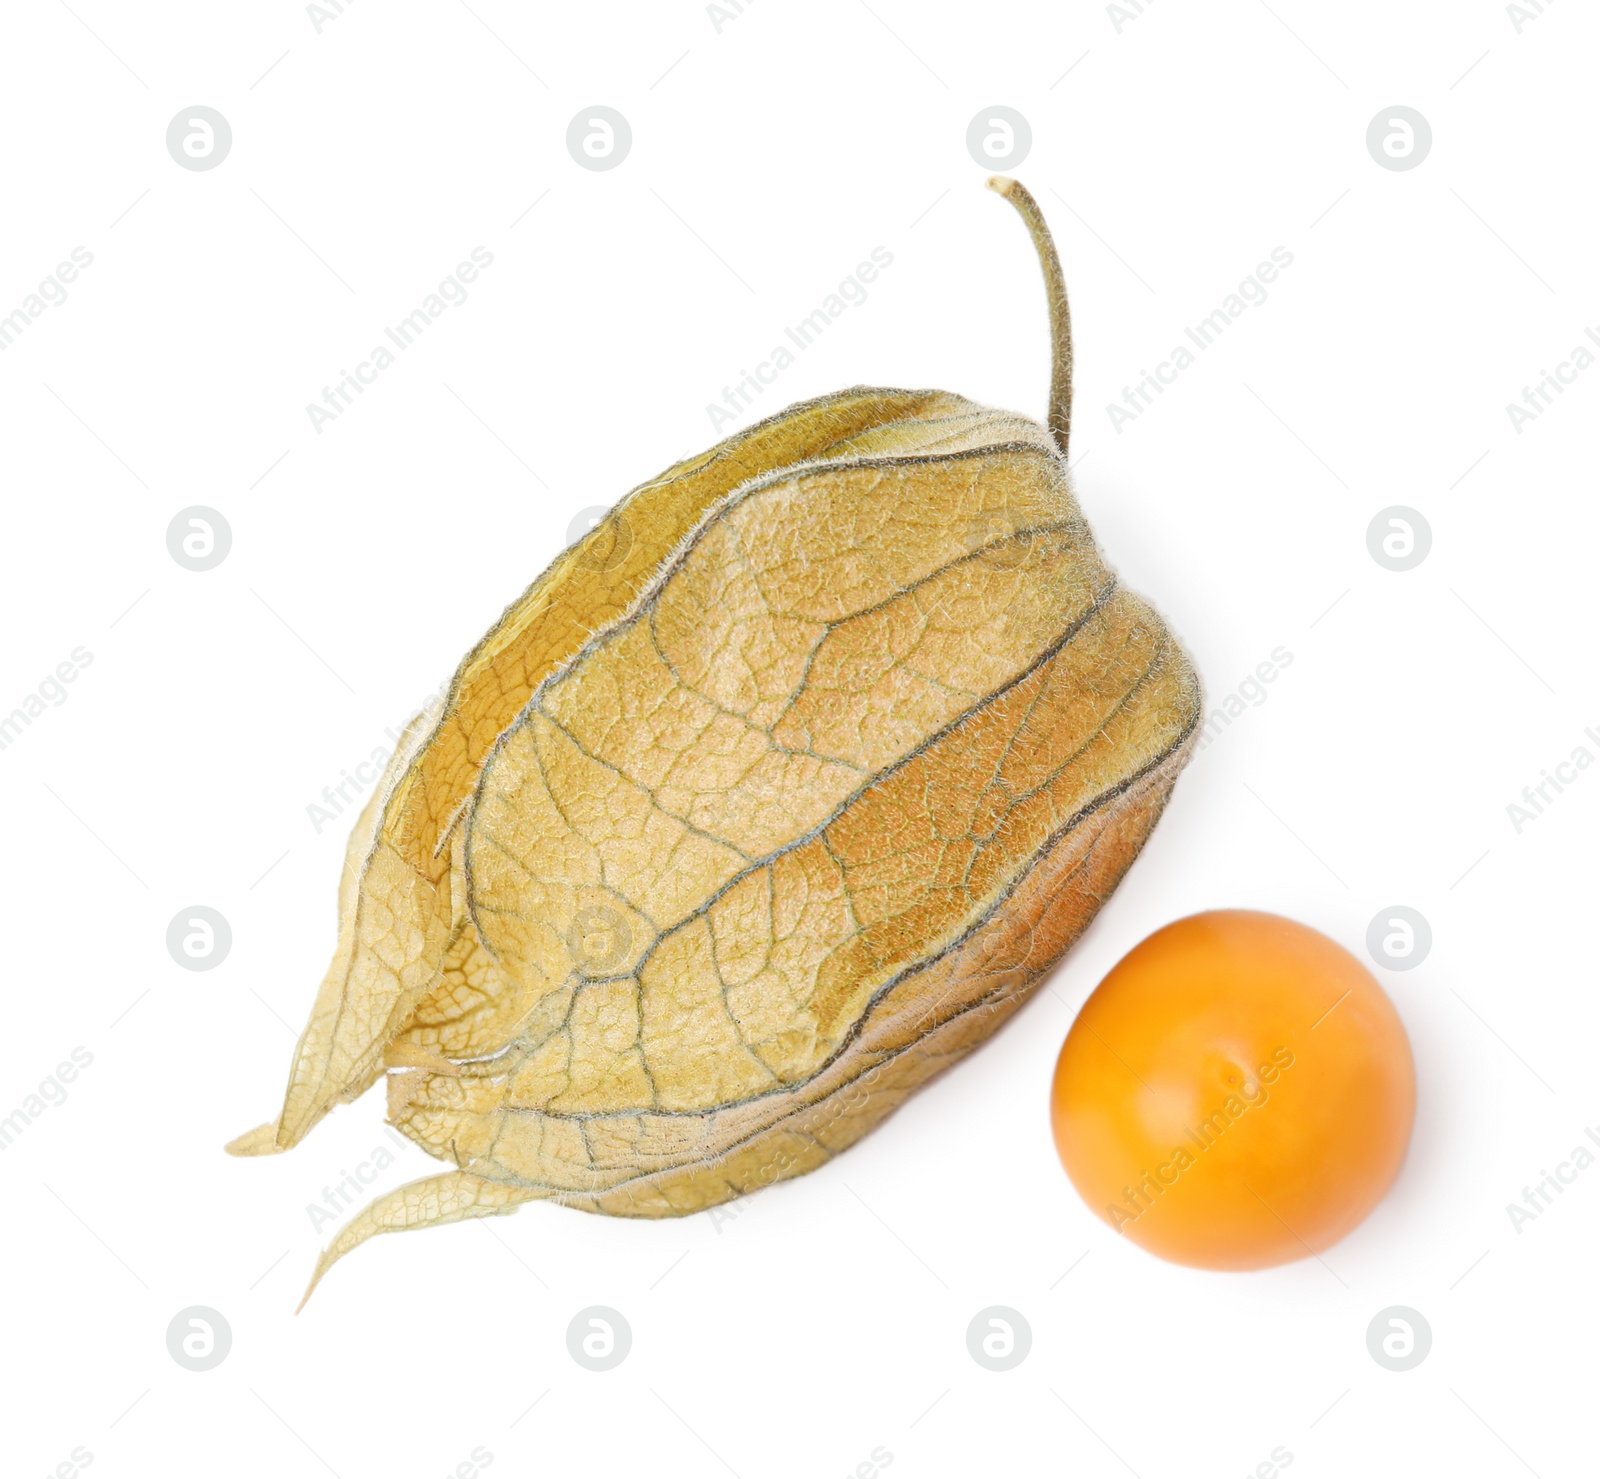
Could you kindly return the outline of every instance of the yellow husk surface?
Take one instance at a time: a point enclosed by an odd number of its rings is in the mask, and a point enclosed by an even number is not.
[[[237,1155],[284,1151],[386,1073],[390,1122],[456,1168],[382,1196],[338,1234],[313,1276],[374,1233],[503,1212],[544,1197],[615,1216],[683,1215],[815,1168],[863,1136],[920,1085],[993,1032],[1079,935],[1142,847],[1190,750],[1201,700],[1193,667],[1156,612],[1117,584],[1070,493],[1063,449],[1071,374],[1046,426],[942,392],[855,388],[793,407],[642,484],[537,579],[461,664],[442,703],[413,721],[349,842],[337,948],[297,1049],[280,1115],[228,1146]]]

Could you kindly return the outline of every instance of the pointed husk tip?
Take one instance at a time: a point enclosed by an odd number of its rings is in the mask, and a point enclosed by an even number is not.
[[[250,1157],[280,1153],[283,1148],[278,1142],[278,1122],[273,1119],[235,1138],[224,1146],[225,1153],[238,1157]]]

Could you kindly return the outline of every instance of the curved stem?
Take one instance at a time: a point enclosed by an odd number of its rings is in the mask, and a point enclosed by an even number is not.
[[[1052,368],[1047,425],[1064,459],[1067,455],[1071,420],[1073,359],[1070,312],[1059,258],[1050,232],[1038,205],[1031,193],[1017,181],[1003,176],[992,176],[987,182],[988,186],[1006,198],[1022,217],[1033,240],[1044,276],[1051,322]]]

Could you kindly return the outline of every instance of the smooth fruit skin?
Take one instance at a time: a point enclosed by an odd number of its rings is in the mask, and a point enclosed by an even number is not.
[[[1391,1001],[1363,964],[1331,939],[1294,920],[1263,912],[1221,909],[1180,919],[1149,936],[1116,965],[1086,1002],[1063,1045],[1053,1080],[1051,1111],[1056,1148],[1071,1180],[1090,1208],[1134,1242],[1171,1262],[1222,1270],[1264,1268],[1306,1257],[1331,1246],[1363,1220],[1390,1187],[1405,1156],[1415,1111],[1415,1071],[1408,1037]]]

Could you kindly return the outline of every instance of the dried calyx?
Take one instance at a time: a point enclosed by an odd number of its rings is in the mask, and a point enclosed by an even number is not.
[[[993,181],[1029,225],[1045,272],[1054,348],[1048,426],[944,392],[854,388],[792,407],[641,484],[536,580],[464,660],[439,705],[414,719],[352,835],[341,892],[339,942],[297,1050],[280,1114],[228,1147],[241,1155],[289,1150],[329,1111],[387,1077],[389,1121],[452,1168],[379,1197],[336,1236],[315,1275],[372,1234],[498,1213],[539,1198],[621,1216],[688,1214],[820,1165],[867,1133],[919,1086],[989,1036],[1076,939],[1140,850],[1189,754],[1200,706],[1194,668],[1157,613],[1120,585],[1098,550],[1066,480],[1071,393],[1070,325],[1059,263],[1036,203],[1015,181]]]

